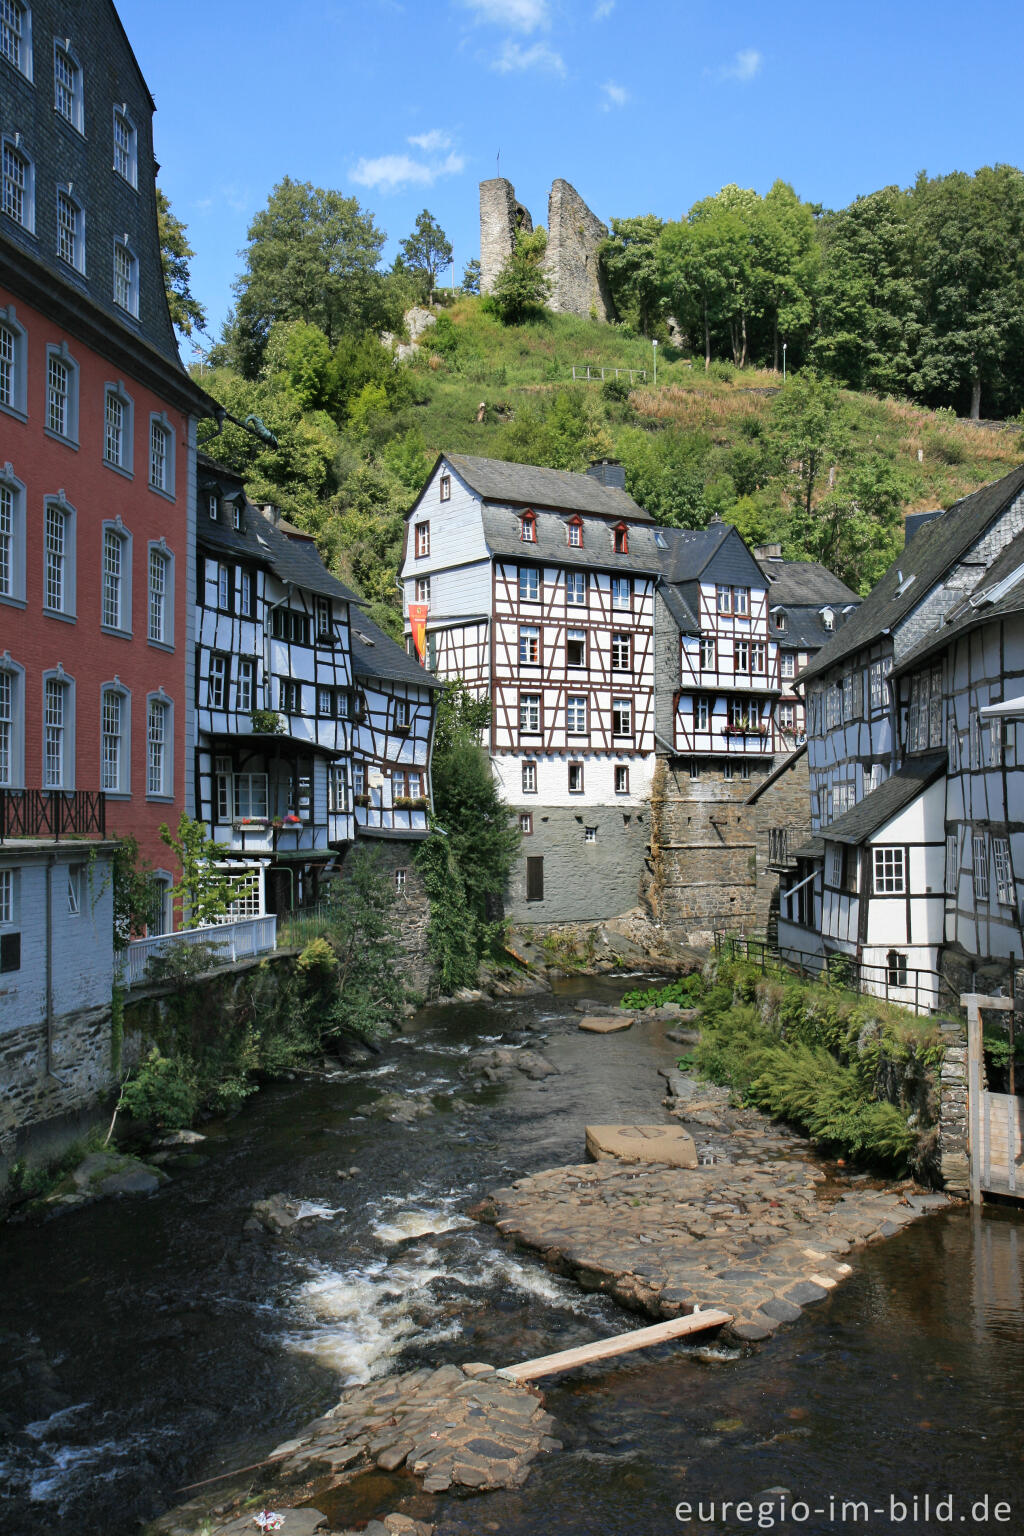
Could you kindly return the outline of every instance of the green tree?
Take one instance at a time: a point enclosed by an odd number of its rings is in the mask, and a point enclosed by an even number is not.
[[[776,179],[765,198],[756,205],[752,228],[752,284],[757,311],[771,326],[771,364],[777,372],[780,360],[780,340],[801,343],[811,330],[820,261],[820,254],[812,209],[801,201],[788,183]]]
[[[713,220],[703,220],[697,223],[683,222],[666,224],[659,243],[658,263],[667,309],[683,327],[690,330],[698,328],[703,333],[705,370],[709,369],[712,358],[712,331],[719,322],[728,287],[727,264],[724,260],[722,233]]]
[[[195,927],[215,922],[228,914],[233,903],[246,893],[246,881],[230,878],[218,865],[228,854],[228,850],[207,835],[204,825],[182,813],[175,836],[165,823],[159,829],[161,840],[176,855],[181,871],[180,879],[172,888],[172,896],[181,900],[184,926]]]
[[[161,889],[156,880],[151,866],[140,857],[138,841],[130,835],[118,841],[112,860],[112,887],[115,949],[124,950],[133,936],[138,936],[155,923],[160,913]]]
[[[513,420],[502,427],[497,438],[495,456],[510,461],[572,471],[583,471],[594,459],[613,456],[613,446],[598,401],[583,387],[559,390],[550,402],[524,406],[517,411]]]
[[[494,282],[489,298],[493,308],[504,324],[516,324],[544,305],[549,293],[549,282],[542,265],[546,247],[546,233],[541,226],[530,233],[516,232],[512,251]]]
[[[843,461],[850,448],[850,424],[837,383],[808,368],[793,376],[785,389],[773,400],[769,429],[770,440],[784,461],[789,463],[800,487],[799,502],[806,517],[810,518],[814,495],[822,474]]]
[[[466,744],[480,744],[484,733],[489,726],[492,712],[490,701],[472,694],[463,679],[456,677],[446,681],[436,703],[434,753],[444,757]]]
[[[480,287],[481,268],[479,260],[474,258],[467,263],[464,269],[462,280],[462,290],[465,294],[475,296],[480,294]]]
[[[190,336],[194,329],[204,330],[207,323],[206,310],[191,292],[190,262],[196,254],[187,240],[187,228],[173,213],[168,199],[161,189],[156,190],[158,229],[163,277],[172,323],[183,335]]]
[[[384,867],[379,851],[356,845],[346,857],[342,881],[337,883],[330,899],[327,936],[337,958],[337,990],[331,1013],[331,1028],[371,1039],[398,1024],[405,999],[393,882]]]
[[[600,254],[618,315],[632,319],[643,336],[650,336],[661,314],[663,303],[663,292],[658,263],[659,242],[665,221],[652,214],[630,218],[611,220],[612,235],[602,244]]]
[[[855,201],[846,208],[826,215],[816,228],[821,255],[817,331],[810,349],[813,363],[853,389],[871,388],[884,392],[909,394],[916,363],[920,327],[918,288],[911,237],[908,194],[892,185]]]
[[[434,216],[425,208],[417,217],[412,234],[400,242],[406,266],[423,275],[425,296],[429,296],[436,285],[438,272],[448,266],[452,259],[452,246]]]
[[[901,509],[912,499],[913,488],[907,476],[887,460],[874,456],[857,462],[842,475],[836,486],[818,501],[809,515],[803,505],[794,510],[787,532],[787,553],[792,557],[818,560],[854,589],[865,595],[888,567],[900,548],[903,536]]]
[[[247,246],[243,252],[244,270],[234,284],[235,308],[225,330],[225,339],[238,368],[251,379],[258,373],[271,327],[278,320],[300,320],[319,327],[332,345],[344,334],[359,334],[381,322],[386,314],[386,289],[377,265],[386,235],[354,198],[285,177],[271,192],[266,208],[257,214],[249,225]]]

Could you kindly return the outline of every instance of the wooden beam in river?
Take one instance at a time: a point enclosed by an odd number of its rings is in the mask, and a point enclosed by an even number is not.
[[[731,1314],[716,1309],[692,1313],[651,1326],[611,1337],[597,1342],[505,1368],[502,1374],[519,1381],[527,1381],[596,1361],[635,1351],[719,1326],[731,1321]]]

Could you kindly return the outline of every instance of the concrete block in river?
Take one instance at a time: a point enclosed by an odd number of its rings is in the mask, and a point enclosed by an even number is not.
[[[699,1165],[693,1137],[679,1124],[646,1126],[624,1125],[594,1125],[585,1127],[587,1152],[597,1161],[614,1159],[652,1163],[661,1163],[680,1168],[695,1168]]]

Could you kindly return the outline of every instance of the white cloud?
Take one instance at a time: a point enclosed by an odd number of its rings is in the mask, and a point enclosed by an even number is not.
[[[594,21],[606,19],[612,12],[615,6],[615,0],[598,0],[593,13],[593,17]]]
[[[721,67],[718,73],[720,78],[744,82],[750,81],[762,71],[763,57],[759,51],[752,49],[737,51],[732,62]]]
[[[463,0],[464,4],[475,13],[480,21],[496,24],[526,33],[548,25],[548,0]]]
[[[565,63],[558,53],[541,43],[536,43],[525,49],[518,44],[507,40],[498,58],[493,61],[492,68],[502,73],[518,71],[539,70],[555,73],[561,76],[566,74]]]
[[[352,180],[359,185],[385,192],[391,192],[407,186],[432,186],[439,178],[461,173],[465,167],[465,157],[453,152],[440,161],[424,162],[405,154],[393,154],[370,158],[361,158],[349,174]]]
[[[409,136],[407,142],[411,145],[419,148],[428,153],[432,153],[450,148],[452,143],[451,135],[442,130],[434,129],[421,134]]]
[[[602,110],[607,111],[625,106],[630,99],[630,94],[625,88],[609,80],[601,86],[606,98],[602,105]]]

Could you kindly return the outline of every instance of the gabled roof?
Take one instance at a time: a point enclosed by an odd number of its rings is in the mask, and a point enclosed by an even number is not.
[[[256,532],[257,540],[268,548],[274,572],[280,580],[324,596],[334,597],[352,604],[363,603],[363,599],[327,571],[314,544],[304,537],[298,540],[290,538],[278,529],[268,516],[255,507],[250,507],[246,515]]]
[[[769,580],[769,606],[812,606],[859,604],[862,599],[840,579],[824,566],[813,561],[774,560],[769,559],[758,562],[762,571]]]
[[[606,517],[653,522],[651,515],[638,505],[624,490],[604,485],[594,476],[459,454],[441,456],[463,480],[486,501],[556,511],[590,513]]]
[[[667,547],[662,559],[665,580],[674,583],[697,580],[731,534],[736,531],[730,523],[714,522],[704,529],[694,530],[668,527],[662,530]]]
[[[376,678],[411,683],[424,688],[441,689],[443,685],[412,656],[361,611],[353,610],[350,615],[352,668],[354,676],[371,679]]]
[[[946,770],[948,756],[943,753],[917,756],[907,759],[897,771],[850,810],[822,829],[820,835],[827,842],[838,842],[848,845],[861,845],[914,800]]]
[[[893,628],[975,544],[998,515],[1024,490],[1024,465],[954,504],[944,515],[923,526],[870,593],[802,673],[804,680],[817,675]]]
[[[485,501],[480,508],[484,539],[491,554],[512,557],[521,562],[544,562],[631,574],[642,573],[655,576],[660,572],[663,552],[656,543],[655,535],[672,531],[655,529],[654,525],[628,528],[628,553],[615,553],[612,540],[612,526],[603,522],[584,522],[582,547],[568,545],[566,517],[559,513],[539,511],[535,514],[535,541],[526,542],[521,539],[522,510]]]
[[[943,648],[958,636],[998,618],[1024,611],[1024,531],[1021,531],[1003,550],[987,570],[972,592],[952,608],[941,625],[910,650],[893,669],[894,676],[905,673],[935,651]]]

